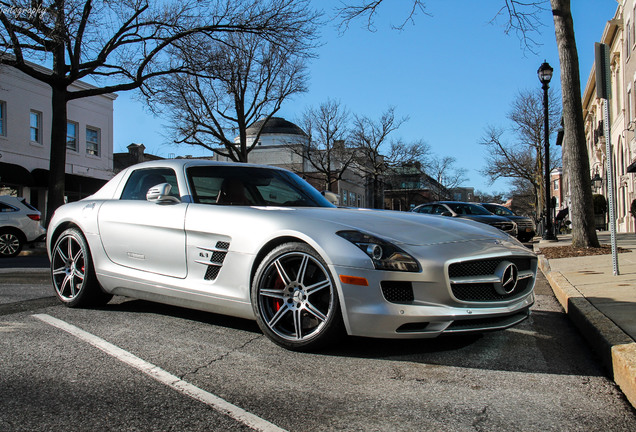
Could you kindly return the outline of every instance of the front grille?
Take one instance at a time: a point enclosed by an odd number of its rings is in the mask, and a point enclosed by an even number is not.
[[[533,228],[533,225],[531,221],[528,221],[522,220],[517,222],[518,228],[521,229],[529,228]]]
[[[383,295],[386,300],[392,303],[408,303],[413,302],[414,298],[413,288],[411,282],[393,281],[381,281],[381,287]]]
[[[503,222],[499,223],[493,223],[492,225],[497,228],[504,231],[509,231],[513,229],[514,228],[514,224],[512,223]]]
[[[469,302],[509,301],[527,295],[533,287],[536,268],[536,258],[526,257],[500,257],[502,258],[452,263],[449,267],[448,271],[452,293],[457,300]],[[497,292],[494,285],[500,281],[500,275],[496,275],[496,269],[504,262],[515,264],[519,272],[519,278],[515,287],[510,293]]]
[[[504,257],[500,258],[460,262],[450,264],[449,269],[449,278],[468,276],[493,275],[496,269],[502,261],[507,261],[515,264],[520,271],[527,271],[534,268],[533,264],[537,262],[535,258],[515,257]]]
[[[518,281],[517,285],[511,293],[504,295],[498,293],[494,288],[494,284],[490,283],[458,284],[451,284],[453,294],[458,300],[465,301],[483,302],[492,301],[500,301],[509,300],[517,296],[520,296],[528,292],[528,285],[532,278],[526,278]]]

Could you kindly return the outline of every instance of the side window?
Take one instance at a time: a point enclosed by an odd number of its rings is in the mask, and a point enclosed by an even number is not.
[[[4,101],[0,101],[0,136],[6,136],[7,134],[7,128],[6,124],[7,120],[6,115],[6,102]]]
[[[18,210],[14,207],[4,203],[0,202],[0,212],[4,213],[5,212],[13,212]]]
[[[434,208],[433,214],[440,215],[446,211],[448,210],[443,206],[439,205],[436,205]]]
[[[430,206],[421,206],[418,210],[419,214],[420,213],[430,214],[431,212],[432,207]]]
[[[165,183],[169,183],[172,187],[170,195],[179,198],[180,196],[175,172],[171,169],[167,168],[150,168],[146,169],[138,169],[131,174],[123,190],[121,200],[146,200],[146,196],[148,189],[158,184]]]

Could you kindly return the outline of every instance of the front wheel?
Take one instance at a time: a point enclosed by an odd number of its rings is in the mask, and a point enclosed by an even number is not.
[[[273,342],[287,349],[302,351],[313,350],[337,339],[342,333],[342,320],[336,286],[324,261],[311,247],[302,243],[286,243],[272,250],[260,264],[253,281],[251,295],[252,305],[260,328]]]
[[[83,235],[78,229],[70,228],[63,232],[56,242],[51,255],[51,275],[56,294],[59,300],[69,307],[77,307],[98,306],[106,304],[113,296],[103,291],[97,280],[89,247],[87,242]]]

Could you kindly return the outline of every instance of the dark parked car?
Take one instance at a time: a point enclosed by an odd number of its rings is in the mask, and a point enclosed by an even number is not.
[[[488,224],[501,230],[514,237],[517,237],[517,228],[516,223],[507,218],[494,215],[483,207],[475,203],[448,201],[442,201],[423,204],[414,208],[413,212],[469,219],[475,221]]]
[[[535,225],[532,219],[528,217],[518,215],[511,210],[504,206],[499,204],[483,203],[482,206],[492,213],[499,216],[505,217],[513,221],[517,224],[518,233],[517,237],[520,241],[525,242],[530,240],[535,236],[536,230]]]

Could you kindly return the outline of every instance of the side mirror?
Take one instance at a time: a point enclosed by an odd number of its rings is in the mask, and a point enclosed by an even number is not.
[[[149,189],[146,195],[147,201],[154,202],[158,204],[178,203],[182,202],[177,198],[170,195],[170,193],[172,186],[168,183],[163,183],[154,186]]]
[[[451,217],[453,216],[451,212],[447,211],[445,211],[440,214],[443,216]]]

